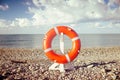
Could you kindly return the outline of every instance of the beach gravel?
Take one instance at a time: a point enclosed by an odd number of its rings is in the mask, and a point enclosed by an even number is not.
[[[98,47],[94,48],[82,48],[79,55],[77,57],[74,61],[69,64],[71,64],[75,67],[72,69],[66,69],[65,73],[61,73],[59,70],[52,71],[54,70],[48,70],[49,66],[53,64],[45,55],[44,51],[40,49],[33,49],[15,48],[0,48],[0,80],[120,80],[120,47],[107,47],[99,48],[101,47]]]

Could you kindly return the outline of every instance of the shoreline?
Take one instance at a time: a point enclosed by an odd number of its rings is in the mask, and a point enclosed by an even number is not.
[[[64,73],[64,75],[59,72],[60,71],[49,71],[48,68],[53,62],[50,61],[46,56],[43,50],[38,48],[0,48],[0,79],[13,80],[13,79],[32,80],[65,80],[63,79],[70,80],[79,80],[77,79],[86,80],[97,80],[95,79],[102,80],[106,79],[108,80],[112,79],[113,80],[119,80],[120,78],[120,46],[111,47],[103,47],[81,48],[80,53],[75,60],[71,62],[74,65],[74,69],[73,70],[69,70]],[[56,49],[54,50],[59,52],[58,49]],[[65,52],[67,52],[66,50]]]

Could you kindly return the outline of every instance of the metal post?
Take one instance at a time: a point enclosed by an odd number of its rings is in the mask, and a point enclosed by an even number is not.
[[[53,63],[49,68],[49,70],[59,70],[61,72],[65,72],[64,65],[65,64]],[[64,53],[64,34],[62,32],[59,36],[60,42],[60,50],[63,55]]]

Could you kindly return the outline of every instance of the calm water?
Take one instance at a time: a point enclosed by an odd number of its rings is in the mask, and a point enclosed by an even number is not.
[[[0,35],[0,47],[4,47],[19,48],[42,48],[42,43],[44,36],[43,34],[20,34],[20,35],[18,34],[16,35]],[[100,47],[107,46],[120,46],[120,34],[79,34],[80,40],[81,38],[81,43],[82,47],[97,47],[102,46]],[[71,48],[72,44],[71,40],[68,37],[64,36],[65,48]],[[55,37],[53,40],[52,45],[53,48],[59,48],[59,37]]]

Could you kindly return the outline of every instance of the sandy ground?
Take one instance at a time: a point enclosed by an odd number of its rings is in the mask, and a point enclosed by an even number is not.
[[[65,73],[60,73],[60,71],[56,70],[57,71],[48,70],[49,66],[53,64],[45,55],[44,51],[40,49],[33,49],[15,48],[0,48],[0,80],[120,80],[120,47],[107,47],[99,48],[101,47],[97,47],[95,48],[82,48],[79,55],[78,55],[76,59],[72,62],[71,63],[74,67],[75,68],[71,70],[67,69]],[[68,51],[67,49],[66,52]],[[58,51],[57,49],[56,51]]]

